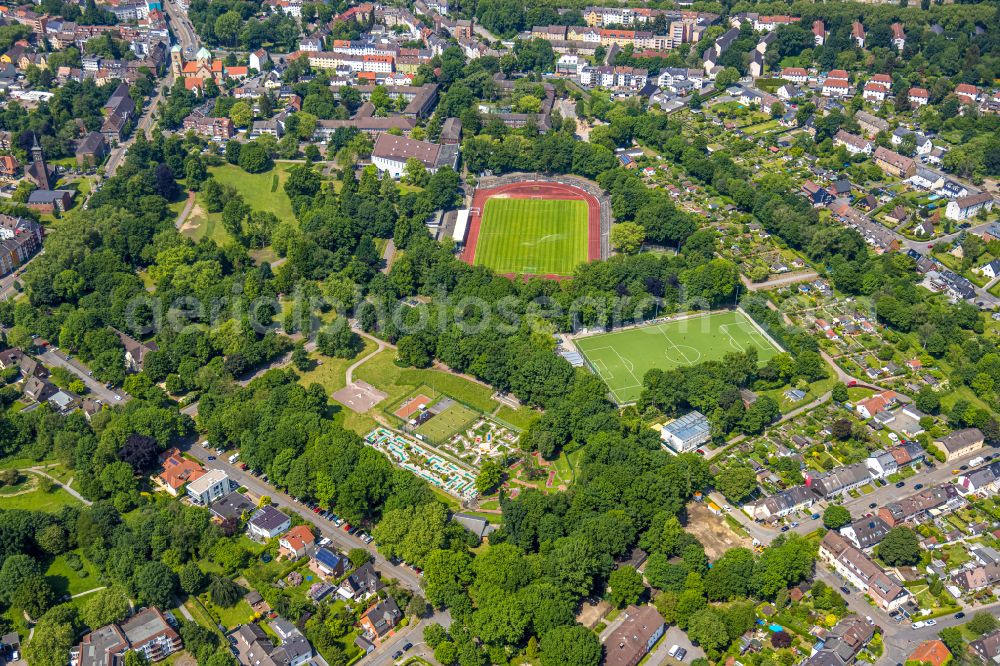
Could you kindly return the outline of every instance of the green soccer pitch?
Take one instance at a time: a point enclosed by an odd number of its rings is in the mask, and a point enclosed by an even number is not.
[[[576,339],[575,344],[590,365],[606,383],[617,401],[621,404],[637,401],[642,389],[642,379],[647,371],[654,368],[666,370],[710,360],[721,360],[726,353],[756,349],[760,360],[764,362],[782,351],[765,336],[747,316],[738,311],[725,311],[690,317],[674,321]]]
[[[485,204],[473,264],[487,266],[502,274],[570,276],[578,264],[588,261],[588,206],[583,200],[560,200],[505,198],[491,198]]]

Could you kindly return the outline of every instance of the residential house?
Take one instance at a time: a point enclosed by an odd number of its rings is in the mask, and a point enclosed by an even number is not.
[[[636,666],[655,644],[665,632],[665,623],[657,610],[651,605],[638,606],[630,605],[623,612],[624,622],[604,639],[605,652],[603,664],[607,666]]]
[[[244,516],[248,516],[256,509],[255,505],[241,493],[231,493],[219,501],[212,503],[208,508],[217,522],[234,521],[240,522]]]
[[[961,589],[967,592],[974,592],[989,587],[1000,585],[1000,564],[993,564],[991,565],[981,565],[961,570],[952,577],[953,582]]]
[[[393,634],[393,630],[402,618],[403,614],[392,596],[388,596],[386,599],[379,601],[366,610],[360,619],[359,623],[363,630],[366,638],[377,647],[383,639]]]
[[[992,194],[988,192],[981,192],[981,193],[970,195],[953,200],[948,203],[945,213],[946,217],[953,220],[964,220],[974,216],[981,210],[988,212],[991,210],[994,202]]]
[[[984,443],[984,434],[977,428],[968,428],[955,431],[941,438],[934,441],[934,444],[946,454],[946,462],[969,455],[982,448]]]
[[[20,174],[20,166],[16,158],[10,155],[2,155],[0,158],[0,176],[8,178],[17,178]]]
[[[871,453],[866,460],[866,464],[876,478],[883,478],[898,471],[902,468],[921,462],[925,459],[925,452],[917,442],[908,442],[890,448],[886,450]]]
[[[854,118],[858,123],[861,128],[869,138],[874,138],[879,132],[887,132],[889,129],[889,123],[884,119],[867,112],[859,110],[855,113]]]
[[[932,191],[938,189],[943,183],[945,177],[941,173],[920,165],[918,165],[915,174],[908,180],[911,184],[919,188]]]
[[[141,372],[147,355],[151,352],[158,351],[158,345],[154,342],[145,343],[140,342],[123,332],[116,329],[112,329],[118,336],[125,350],[125,358],[126,372],[135,373]]]
[[[872,81],[868,81],[863,88],[863,99],[873,103],[880,103],[884,101],[889,93],[889,89],[884,85],[880,83]]]
[[[348,570],[350,563],[345,556],[327,547],[321,547],[316,549],[311,558],[309,564],[309,568],[321,578],[326,579],[339,579]]]
[[[955,93],[962,105],[973,105],[978,101],[980,92],[976,86],[963,83],[956,86]]]
[[[884,520],[890,527],[896,527],[905,522],[920,520],[924,515],[947,505],[953,506],[962,502],[961,498],[955,486],[950,483],[946,483],[929,488],[923,489],[917,493],[885,505],[878,510],[878,516]]]
[[[442,167],[454,168],[457,163],[459,149],[458,145],[441,145],[383,133],[378,136],[372,152],[372,162],[379,172],[387,174],[398,180],[402,175],[408,160],[415,159],[421,162],[429,173],[435,173]]]
[[[806,474],[806,485],[826,500],[870,482],[872,477],[865,463],[861,462],[834,469],[832,471],[815,474],[810,472]]]
[[[205,470],[198,462],[184,457],[177,448],[171,448],[161,456],[161,466],[163,471],[155,477],[155,484],[176,498],[180,495],[185,485],[205,474]]]
[[[967,472],[958,478],[958,485],[962,493],[983,493],[988,494],[1000,491],[1000,461],[994,461],[989,464]]]
[[[818,19],[813,22],[812,30],[814,37],[815,46],[820,46],[824,45],[828,35],[824,22]]]
[[[298,560],[305,556],[315,542],[315,536],[309,527],[305,525],[297,525],[284,534],[279,539],[279,555],[290,560]]]
[[[985,663],[996,662],[1000,659],[1000,629],[997,629],[977,640],[973,641],[969,644],[969,649],[976,654],[981,661]]]
[[[867,551],[877,545],[892,528],[878,516],[872,516],[859,519],[843,527],[839,531],[842,536],[848,540],[857,548]]]
[[[833,142],[835,146],[843,146],[851,155],[862,153],[869,155],[873,152],[873,143],[869,140],[849,133],[841,129],[835,134]]]
[[[75,194],[75,190],[57,190],[37,189],[30,193],[26,203],[28,207],[43,214],[50,214],[66,212],[72,205]]]
[[[830,566],[853,586],[869,595],[874,605],[885,612],[895,611],[911,599],[911,594],[887,574],[862,551],[850,544],[845,538],[835,531],[828,531],[822,540],[819,549],[819,559]]]
[[[251,537],[261,542],[275,537],[289,529],[291,525],[291,518],[269,504],[257,510],[248,522],[247,527]]]
[[[266,50],[261,48],[250,53],[249,60],[249,69],[256,72],[260,72],[264,70],[266,63],[270,62],[270,58]]]
[[[855,403],[855,409],[860,418],[867,419],[871,418],[883,410],[898,402],[898,394],[891,390],[887,390]]]
[[[890,27],[892,36],[891,41],[892,45],[900,52],[904,50],[906,38],[902,23],[897,22],[893,22]]]
[[[976,270],[985,277],[991,280],[1000,275],[1000,260],[994,259]]]
[[[823,81],[822,94],[827,97],[839,97],[846,96],[850,90],[850,86],[849,82],[846,78],[842,79],[828,77]]]
[[[123,663],[125,653],[130,650],[140,653],[149,661],[159,661],[180,650],[183,644],[180,636],[160,610],[153,606],[142,610],[121,623],[104,626],[85,635],[78,646],[72,651],[71,660],[76,666],[102,666]]]
[[[944,666],[952,659],[952,654],[942,641],[937,639],[930,639],[922,642],[910,655],[906,661],[935,666]]]
[[[816,495],[806,486],[801,485],[789,488],[757,502],[749,504],[744,507],[755,520],[765,521],[782,517],[801,509],[811,507],[816,499]]]
[[[697,411],[693,411],[661,427],[661,438],[664,448],[668,448],[676,453],[690,452],[711,439],[711,427],[706,416]]]
[[[875,164],[885,172],[893,176],[900,178],[908,178],[914,175],[916,171],[916,163],[910,158],[880,146],[875,151],[873,155]]]
[[[308,662],[313,657],[313,650],[307,639],[291,624],[279,618],[273,621],[270,626],[280,638],[281,646],[275,646],[271,639],[263,629],[256,624],[252,623],[241,625],[233,634],[240,662],[245,666],[300,666]],[[280,634],[276,626],[282,630]]]
[[[220,469],[210,469],[205,473],[187,484],[186,493],[193,503],[207,506],[229,494],[236,487],[225,471]]]
[[[908,91],[907,98],[912,107],[920,107],[929,104],[929,92],[926,88],[916,87],[911,87]]]
[[[863,24],[859,21],[855,20],[852,24],[851,33],[851,37],[854,41],[856,46],[859,48],[864,48],[865,46],[866,33]]]
[[[338,589],[338,594],[346,600],[363,600],[377,593],[383,586],[379,574],[370,562],[359,567],[343,581]]]
[[[825,636],[817,650],[802,662],[800,666],[843,666],[853,663],[858,655],[874,637],[875,627],[864,618],[857,615],[850,615],[838,622]]]

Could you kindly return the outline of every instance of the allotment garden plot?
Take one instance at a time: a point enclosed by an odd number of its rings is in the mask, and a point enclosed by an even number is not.
[[[641,392],[643,377],[648,370],[656,368],[666,370],[695,364],[709,360],[721,360],[725,354],[756,349],[762,363],[779,353],[780,349],[748,316],[738,311],[725,311],[693,316],[609,333],[579,338],[574,342],[591,367],[606,383],[617,401],[622,404],[635,401]]]

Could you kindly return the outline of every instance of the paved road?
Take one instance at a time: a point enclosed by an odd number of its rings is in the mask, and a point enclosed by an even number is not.
[[[121,404],[130,400],[131,396],[120,389],[108,388],[98,380],[92,377],[88,368],[76,359],[68,360],[63,352],[50,348],[38,356],[48,367],[63,367],[83,381],[92,395],[99,399],[108,406],[113,406]]]
[[[348,534],[333,523],[312,512],[308,507],[294,501],[287,495],[267,483],[228,463],[224,455],[211,462],[206,459],[215,452],[198,446],[191,446],[187,452],[200,460],[204,465],[225,470],[231,479],[246,487],[254,494],[270,496],[275,504],[292,510],[319,528],[324,536],[329,537],[335,546],[343,552],[356,548],[362,548],[373,554],[376,567],[389,576],[396,579],[408,589],[422,593],[420,576],[409,567],[393,565],[378,553],[374,545],[366,544],[356,537]]]
[[[33,256],[26,262],[16,270],[0,280],[0,299],[7,300],[17,294],[14,284],[23,274],[32,261],[39,256],[45,253],[43,249]]]

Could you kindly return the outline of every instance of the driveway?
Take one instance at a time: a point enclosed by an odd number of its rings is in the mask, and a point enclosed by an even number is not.
[[[689,663],[695,659],[705,657],[704,651],[689,640],[685,632],[680,629],[675,625],[671,625],[645,661],[646,666],[675,665],[683,663]],[[673,644],[688,650],[683,662],[668,656],[668,653]]]

